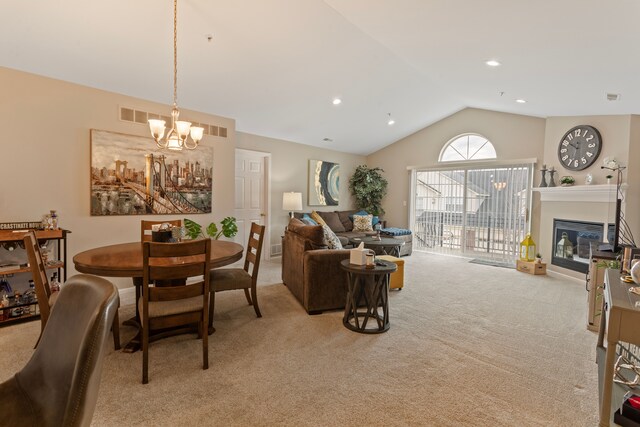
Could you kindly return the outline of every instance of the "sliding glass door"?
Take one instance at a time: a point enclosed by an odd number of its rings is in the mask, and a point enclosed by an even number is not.
[[[515,164],[492,167],[471,167],[444,169],[416,170],[414,174],[413,231],[415,249],[441,253],[457,254],[498,263],[513,264],[517,256],[519,244],[529,229],[528,216],[530,205],[532,170],[532,164]]]

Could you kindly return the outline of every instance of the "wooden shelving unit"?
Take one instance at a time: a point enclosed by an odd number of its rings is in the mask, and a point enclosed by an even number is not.
[[[9,264],[16,264],[16,267],[0,271],[0,279],[12,279],[14,291],[20,287],[25,289],[25,285],[31,278],[31,269],[28,265],[27,257],[22,242],[24,237],[29,231],[34,230],[39,242],[50,241],[55,241],[56,247],[56,259],[48,262],[46,269],[51,270],[56,270],[61,281],[66,281],[67,243],[67,234],[71,232],[65,229],[49,230],[36,229],[38,222],[25,222],[23,223],[0,223],[0,265],[7,257],[7,250],[3,248],[4,244],[12,242],[16,243],[14,251],[18,251],[12,257],[22,255],[19,263],[15,260]],[[11,295],[9,299],[10,306],[0,308],[0,327],[19,322],[40,318],[37,300],[16,302],[15,296]]]

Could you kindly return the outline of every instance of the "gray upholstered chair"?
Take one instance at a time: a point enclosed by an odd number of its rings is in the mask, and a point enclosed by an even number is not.
[[[80,274],[69,278],[63,287],[36,349],[26,366],[14,376],[0,385],[0,424],[8,426],[90,426],[97,399],[107,338],[119,303],[118,289],[110,282],[97,276]]]
[[[265,226],[252,223],[248,242],[246,255],[244,264],[244,268],[221,268],[212,270],[210,276],[211,295],[209,319],[209,325],[212,325],[215,297],[216,292],[231,290],[243,289],[249,305],[253,305],[257,317],[262,317],[258,304],[257,298],[256,287],[259,268],[264,237]]]

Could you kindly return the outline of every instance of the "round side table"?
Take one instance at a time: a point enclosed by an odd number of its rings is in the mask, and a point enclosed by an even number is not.
[[[389,318],[388,301],[389,275],[397,270],[396,264],[384,261],[377,260],[375,265],[371,268],[361,265],[350,264],[349,259],[341,260],[341,268],[347,271],[349,278],[349,285],[343,320],[343,326],[355,332],[372,334],[385,332],[390,328]]]

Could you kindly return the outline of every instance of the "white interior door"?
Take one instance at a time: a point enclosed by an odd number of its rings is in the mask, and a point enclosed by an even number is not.
[[[268,197],[268,176],[269,154],[265,153],[241,149],[236,149],[235,163],[235,215],[238,227],[238,233],[235,238],[236,242],[246,247],[252,222],[267,226],[267,215],[269,202]],[[269,236],[267,227],[265,235],[263,251],[264,258],[268,258]]]

